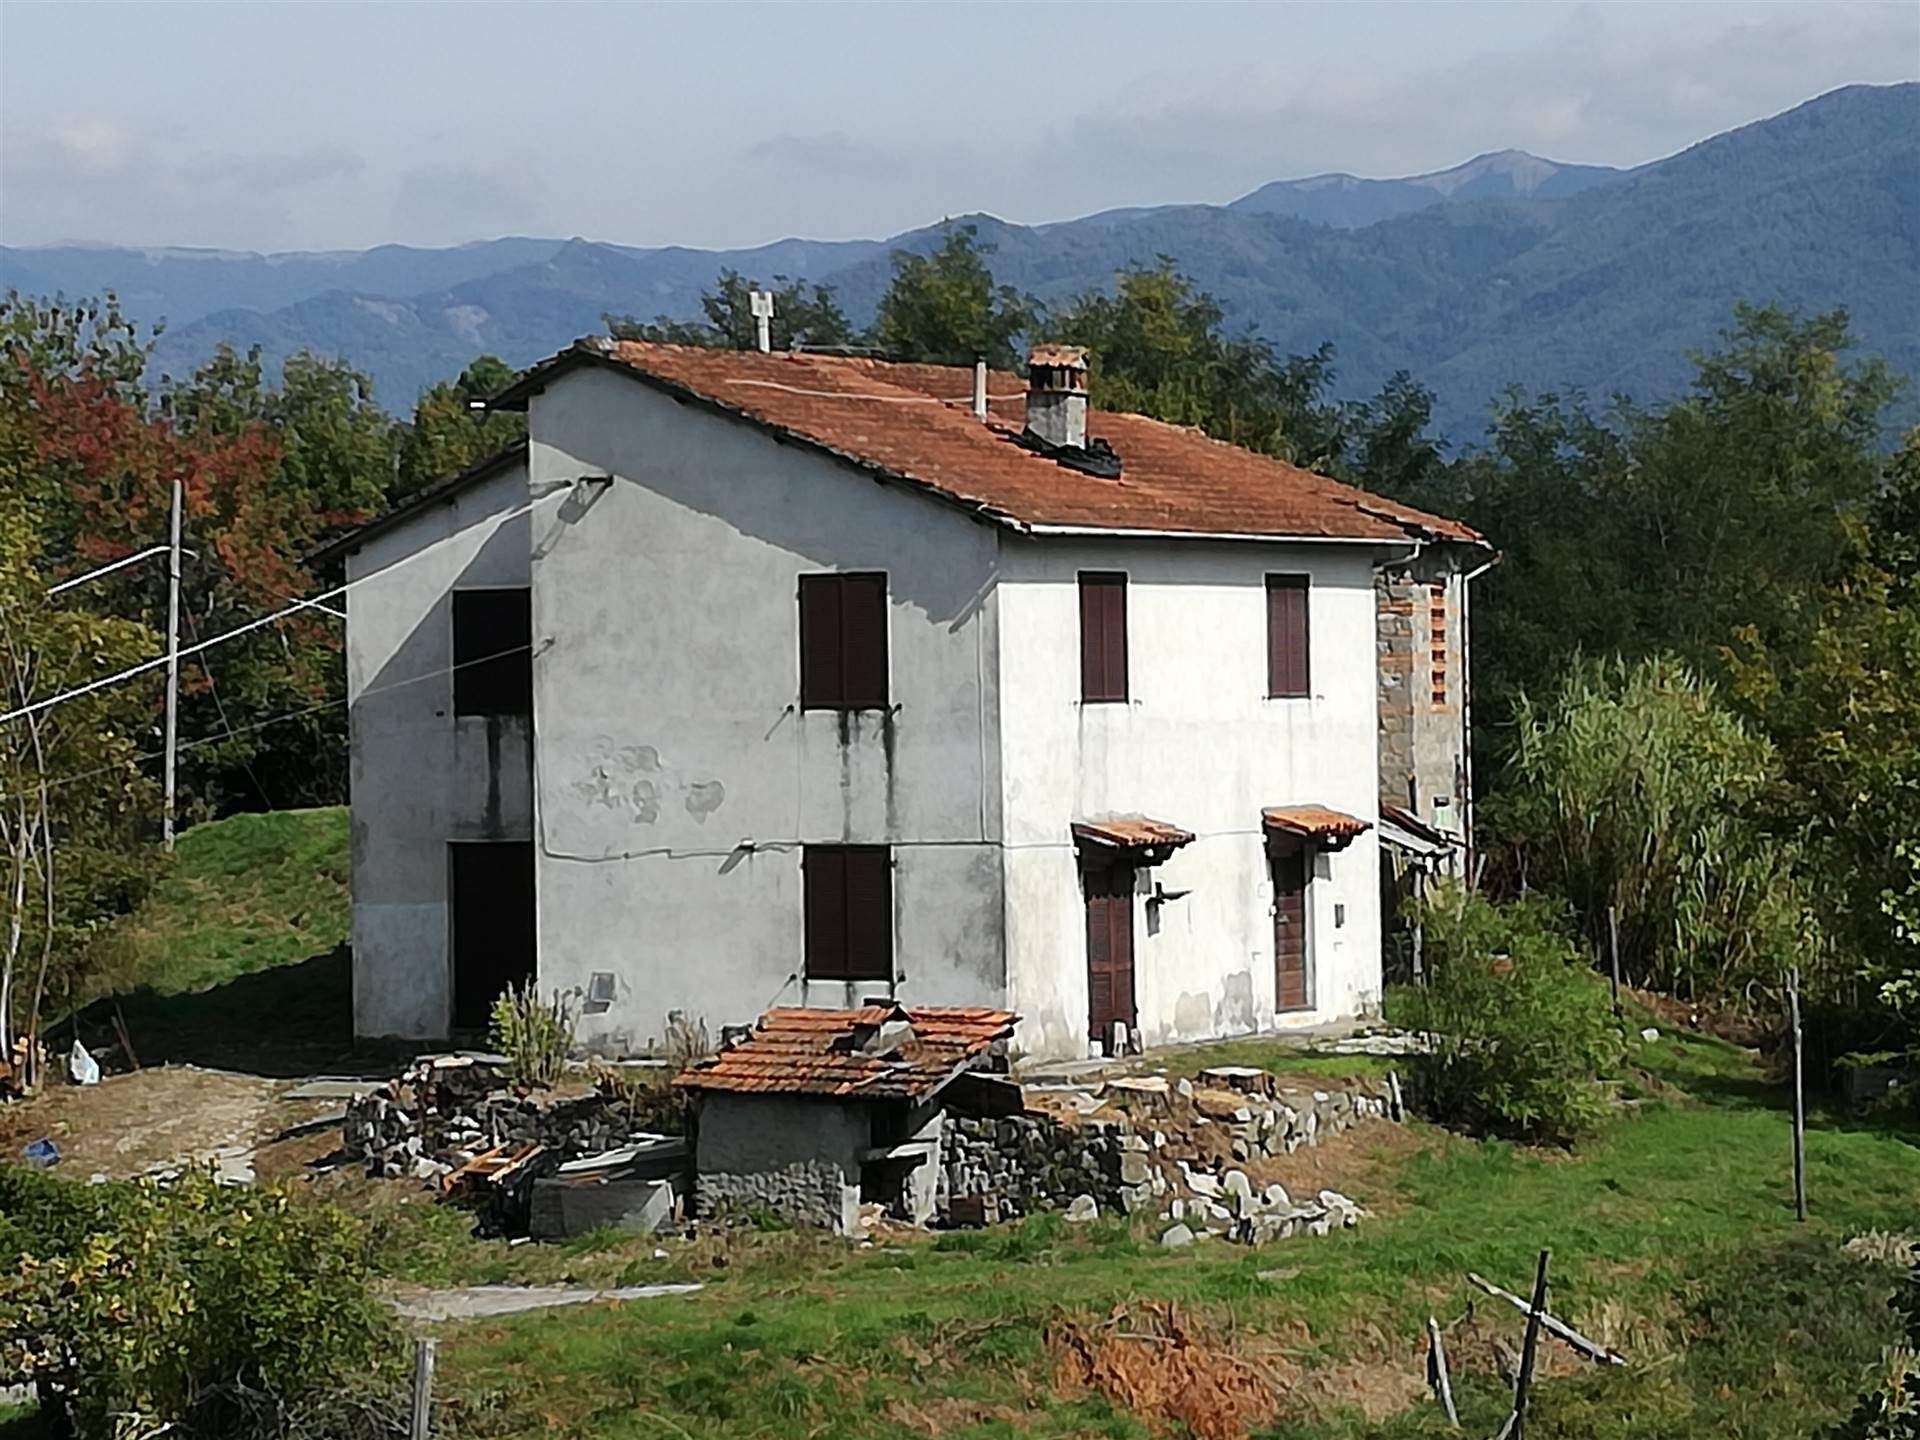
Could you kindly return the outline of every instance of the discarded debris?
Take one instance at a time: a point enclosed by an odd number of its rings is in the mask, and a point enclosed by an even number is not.
[[[88,1086],[99,1084],[101,1077],[101,1071],[98,1063],[77,1037],[69,1053],[69,1072],[74,1084]]]
[[[52,1139],[44,1137],[28,1143],[22,1150],[23,1159],[33,1168],[50,1168],[59,1163],[61,1156],[58,1148]]]

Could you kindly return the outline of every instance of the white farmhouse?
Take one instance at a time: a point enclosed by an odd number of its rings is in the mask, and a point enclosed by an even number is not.
[[[721,351],[602,340],[582,342],[532,370],[494,404],[527,410],[529,441],[330,547],[348,575],[356,1030],[426,1040],[480,1027],[499,989],[517,979],[582,992],[584,1039],[609,1052],[658,1047],[676,1019],[717,1032],[778,1004],[844,1007],[872,998],[1017,1011],[1019,1051],[1049,1057],[1322,1023],[1377,1007],[1381,985],[1381,799],[1425,835],[1465,833],[1464,578],[1491,555],[1471,530],[1168,423],[1089,410],[1082,351],[1036,351],[1029,376],[816,355]]]

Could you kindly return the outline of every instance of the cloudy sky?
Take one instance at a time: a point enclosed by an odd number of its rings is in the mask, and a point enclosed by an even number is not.
[[[1228,200],[1272,179],[1336,170],[1386,177],[1444,167],[1484,151],[1515,146],[1558,159],[1633,165],[1844,84],[1920,78],[1920,6],[1914,3],[1147,5],[610,5],[32,4],[0,2],[0,242],[71,240],[280,250],[450,243],[505,234],[576,235],[631,244],[748,245],[784,236],[878,236],[974,209],[1033,223],[1126,204]]]

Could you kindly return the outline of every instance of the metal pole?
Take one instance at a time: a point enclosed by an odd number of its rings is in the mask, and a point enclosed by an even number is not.
[[[1536,1279],[1524,1342],[1520,1368],[1516,1380],[1513,1419],[1509,1432],[1510,1440],[1523,1440],[1527,1409],[1542,1317],[1547,1305],[1549,1250],[1543,1249],[1539,1256]]]
[[[430,1424],[431,1400],[435,1362],[436,1340],[429,1338],[416,1339],[411,1400],[409,1440],[429,1440],[431,1431]]]
[[[1797,1220],[1804,1222],[1807,1218],[1805,1175],[1805,1118],[1801,1022],[1798,989],[1799,972],[1796,965],[1789,972],[1787,986],[1791,1032],[1793,1096],[1793,1114],[1792,1141],[1794,1194]]]
[[[169,576],[166,684],[163,833],[164,848],[170,852],[174,849],[178,715],[179,618],[183,484],[175,478],[172,488],[168,572]]]

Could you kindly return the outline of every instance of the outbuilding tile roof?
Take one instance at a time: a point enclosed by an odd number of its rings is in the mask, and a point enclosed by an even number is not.
[[[932,1094],[981,1057],[995,1042],[1010,1037],[1017,1017],[1012,1012],[974,1007],[906,1007],[895,1004],[875,1004],[856,1009],[776,1008],[764,1014],[747,1040],[680,1073],[674,1084],[692,1090],[870,1099],[918,1099]]]
[[[532,370],[493,402],[502,409],[520,406],[562,372],[586,364],[604,365],[828,452],[886,479],[911,485],[987,518],[1019,528],[1166,532],[1204,536],[1486,543],[1465,524],[1419,511],[1278,460],[1211,439],[1198,430],[1127,413],[1091,410],[1088,435],[1111,445],[1123,467],[1117,479],[1076,470],[1015,443],[1025,424],[1026,383],[1019,375],[994,371],[989,378],[989,416],[984,422],[971,412],[973,374],[967,369],[805,353],[760,353],[601,339],[584,340]]]

